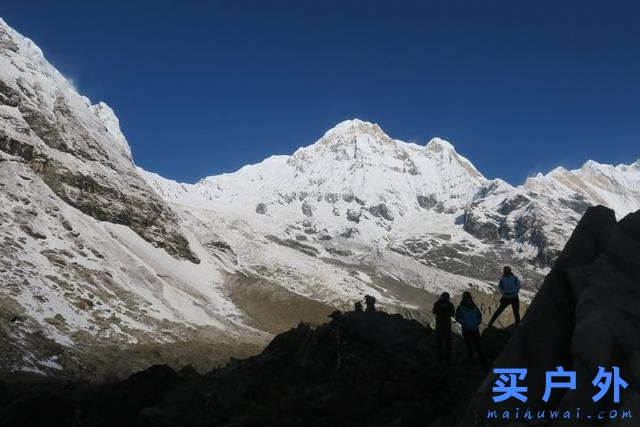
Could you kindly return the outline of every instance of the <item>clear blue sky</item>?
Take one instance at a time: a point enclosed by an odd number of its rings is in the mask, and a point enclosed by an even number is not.
[[[640,158],[640,2],[570,1],[379,2],[374,1],[216,2],[118,1],[110,2],[70,1],[6,1],[0,3],[0,15],[12,26],[35,41],[54,65],[74,81],[80,92],[95,102],[103,99],[116,110],[138,165],[173,179],[191,182],[208,175],[231,171],[274,154],[291,154],[297,147],[310,144],[338,121],[354,117],[379,123],[390,136],[422,144],[435,135],[449,140],[488,177],[500,177],[518,185],[529,174],[558,166],[577,167],[590,158],[605,163],[630,163]]]

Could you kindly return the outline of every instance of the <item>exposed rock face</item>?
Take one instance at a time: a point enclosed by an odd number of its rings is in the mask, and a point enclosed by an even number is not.
[[[389,221],[393,221],[394,219],[386,205],[383,203],[377,205],[368,207],[368,210],[372,215],[379,218],[383,218]]]
[[[353,222],[358,223],[360,222],[361,212],[359,209],[348,209],[347,212],[347,220]]]
[[[305,200],[302,204],[301,207],[302,213],[307,217],[312,217],[315,209],[312,205]]]
[[[175,215],[139,176],[133,164],[129,147],[119,128],[118,120],[109,107],[102,103],[91,105],[89,100],[77,94],[65,78],[45,60],[40,50],[29,40],[22,37],[0,20],[0,118],[3,125],[0,129],[0,151],[4,160],[24,163],[40,176],[56,195],[70,205],[99,220],[126,225],[155,246],[163,248],[173,256],[199,262],[182,233]]]
[[[600,206],[587,210],[539,291],[513,337],[495,362],[496,368],[527,367],[526,383],[529,399],[526,406],[550,409],[582,408],[585,417],[606,409],[631,409],[634,414],[640,410],[640,395],[638,390],[640,366],[640,317],[637,310],[640,300],[640,211],[629,215],[617,223],[613,211]],[[494,405],[491,399],[495,376],[491,372],[481,386],[460,425],[485,425],[488,408],[496,409],[499,414],[523,405],[514,398]],[[598,365],[610,371],[612,366],[620,366],[620,376],[630,384],[627,390],[621,390],[621,402],[613,405],[610,394],[595,404],[591,399],[597,390],[591,384],[598,371]],[[555,370],[558,365],[577,373],[577,390],[554,390],[547,405],[541,399],[545,390],[545,371]],[[514,422],[510,425],[529,425],[524,422]],[[560,420],[552,425],[564,425]]]
[[[359,233],[358,229],[353,227],[349,227],[343,232],[338,236],[345,238],[353,238],[353,237],[358,235]]]
[[[561,198],[559,200],[560,202],[574,211],[578,214],[582,215],[586,211],[590,204],[582,194],[577,193],[568,198],[569,199]]]
[[[431,194],[427,196],[421,195],[417,195],[417,201],[419,205],[423,208],[428,209],[435,207],[437,205],[438,201],[435,194]]]
[[[509,199],[509,198],[502,201],[497,210],[501,215],[507,215],[515,210],[520,208],[530,202],[529,199],[522,195],[519,194],[514,197]]]
[[[464,213],[464,230],[476,237],[489,242],[497,242],[500,238],[500,231],[503,220],[504,219],[496,215],[489,216],[482,218],[476,215],[471,210]]]
[[[306,240],[306,236],[303,235],[295,236],[299,239],[295,240],[291,239],[281,240],[275,236],[267,235],[266,238],[278,244],[283,246],[292,248],[297,250],[305,254],[310,256],[314,256],[318,255],[319,251],[315,247],[304,244],[299,242],[298,240]]]

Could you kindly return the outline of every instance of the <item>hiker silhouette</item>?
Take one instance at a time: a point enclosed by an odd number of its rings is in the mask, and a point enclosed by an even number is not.
[[[365,295],[365,299],[366,311],[369,312],[375,312],[376,310],[375,305],[376,301],[375,297],[374,297],[370,295]]]
[[[483,369],[487,369],[487,362],[482,347],[479,328],[482,318],[482,314],[473,300],[470,292],[465,291],[461,301],[456,311],[456,319],[461,325],[462,335],[467,348],[467,353],[466,357],[470,360],[474,359],[473,352],[477,353],[480,365]]]
[[[432,312],[435,314],[436,324],[435,330],[436,344],[440,361],[447,363],[451,362],[452,339],[451,324],[451,320],[455,313],[455,306],[451,303],[449,293],[443,292],[441,295],[440,299],[435,302]]]
[[[519,301],[518,295],[520,288],[520,283],[519,278],[512,273],[511,267],[505,266],[503,269],[503,275],[498,284],[498,288],[502,295],[500,300],[500,304],[498,308],[491,318],[488,324],[488,327],[492,327],[499,315],[505,310],[507,306],[511,305],[512,308],[516,326],[520,324]]]

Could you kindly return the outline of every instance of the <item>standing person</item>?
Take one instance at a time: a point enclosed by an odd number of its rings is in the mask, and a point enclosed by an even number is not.
[[[473,359],[474,348],[478,355],[479,361],[483,369],[487,369],[487,364],[482,347],[480,336],[479,327],[482,319],[482,315],[479,309],[472,299],[470,292],[464,291],[462,299],[456,311],[456,319],[461,325],[462,335],[467,347],[467,358]]]
[[[376,310],[375,305],[376,301],[375,297],[374,297],[370,295],[365,295],[364,299],[365,299],[366,312],[375,312]]]
[[[449,293],[443,292],[439,300],[436,301],[432,310],[436,317],[436,326],[435,328],[436,344],[440,361],[443,361],[448,364],[451,362],[451,348],[452,344],[451,327],[451,319],[455,314],[455,306],[451,303]]]
[[[507,306],[511,305],[513,312],[516,326],[520,324],[519,303],[519,299],[518,295],[520,288],[520,283],[519,278],[512,273],[511,267],[505,266],[503,269],[503,275],[498,284],[498,288],[502,295],[498,309],[493,315],[488,324],[489,327],[491,327],[500,314],[504,311]]]

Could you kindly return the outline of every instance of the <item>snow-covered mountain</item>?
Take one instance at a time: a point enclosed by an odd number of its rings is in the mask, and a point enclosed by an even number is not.
[[[468,279],[427,267],[392,252],[378,262],[365,246],[353,255],[361,258],[353,262],[338,254],[331,260],[316,255],[317,249],[297,239],[263,230],[278,230],[279,218],[257,214],[257,220],[250,223],[230,209],[221,212],[170,205],[152,190],[135,168],[126,139],[112,110],[104,103],[94,104],[76,92],[70,83],[47,62],[39,48],[0,20],[0,341],[0,369],[103,378],[108,375],[123,375],[152,363],[194,364],[204,370],[232,355],[241,356],[255,351],[274,334],[302,321],[320,321],[337,306],[349,305],[369,292],[391,310],[415,311],[432,303],[432,291],[457,288]],[[489,288],[479,280],[475,281],[477,288]]]
[[[279,220],[285,225],[302,224],[309,236],[319,234],[318,239],[359,234],[361,240],[381,246],[386,245],[398,229],[415,228],[416,222],[428,215],[430,209],[437,213],[462,214],[473,196],[486,180],[467,159],[459,155],[448,142],[435,138],[425,147],[393,140],[382,131],[379,126],[355,119],[340,123],[312,145],[301,148],[290,156],[273,156],[258,164],[244,167],[235,173],[209,177],[194,185],[186,185],[167,180],[139,169],[142,176],[166,200],[190,206],[221,209],[252,218],[260,214]]]
[[[333,309],[348,307],[369,293],[387,310],[428,322],[435,296],[446,290],[456,295],[471,287],[486,313],[497,298],[487,280],[494,281],[503,263],[513,263],[531,294],[586,206],[603,202],[621,215],[640,208],[640,162],[613,167],[590,162],[578,171],[557,170],[514,188],[501,180],[488,180],[447,142],[437,138],[422,146],[391,139],[377,125],[353,119],[339,124],[314,143],[288,156],[274,156],[233,173],[209,177],[195,184],[181,184],[135,167],[115,113],[104,103],[95,103],[78,94],[69,82],[47,62],[39,48],[0,20],[0,346],[0,369],[99,377],[125,374],[153,363],[194,364],[203,370],[227,358],[252,353],[273,335],[302,321],[322,322]]]
[[[515,188],[500,180],[494,180],[481,188],[467,208],[465,219],[465,230],[489,242],[503,244],[537,265],[550,266],[555,259],[587,207],[593,205],[603,205],[614,209],[619,220],[640,208],[640,161],[627,165],[612,166],[589,160],[578,170],[558,168],[545,175],[540,174],[527,180],[523,185]]]
[[[100,371],[117,352],[107,355],[104,345],[118,346],[130,343],[154,343],[193,339],[196,325],[200,334],[223,345],[235,345],[238,337],[250,344],[264,342],[266,334],[236,319],[243,314],[221,293],[222,270],[204,249],[189,242],[192,238],[172,209],[151,190],[135,169],[128,144],[111,109],[104,103],[93,104],[74,90],[67,80],[46,61],[40,49],[0,20],[0,347],[0,367],[4,370],[21,369],[39,372],[55,372],[64,369],[99,376],[105,373]],[[115,373],[120,366],[113,364]]]
[[[524,185],[515,187],[499,179],[488,180],[447,141],[435,138],[423,146],[392,139],[376,125],[355,119],[341,122],[313,144],[299,149],[292,156],[273,156],[258,164],[247,166],[234,173],[208,177],[193,185],[178,183],[140,169],[140,173],[154,190],[167,201],[183,206],[227,213],[242,218],[264,234],[271,233],[281,239],[294,239],[316,249],[318,254],[351,252],[351,247],[360,245],[375,251],[393,251],[418,260],[426,265],[469,276],[490,279],[496,274],[496,265],[508,262],[517,264],[523,269],[530,288],[536,287],[543,272],[549,267],[568,238],[579,218],[589,205],[601,204],[614,208],[620,217],[640,208],[640,164],[612,166],[589,161],[580,170],[557,169],[548,174],[528,179]],[[267,216],[272,220],[265,223],[259,216]]]

